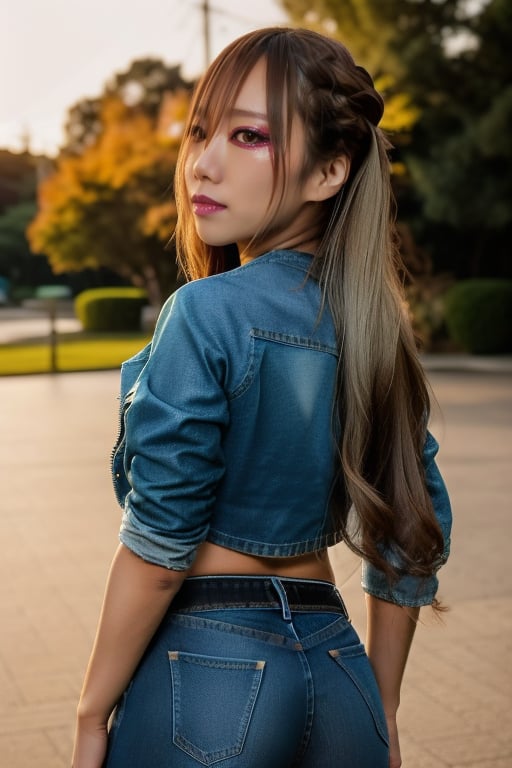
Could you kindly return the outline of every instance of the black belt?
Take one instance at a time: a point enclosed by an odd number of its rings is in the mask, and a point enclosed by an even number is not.
[[[171,611],[209,610],[227,608],[274,608],[281,609],[285,601],[291,611],[336,612],[348,617],[346,609],[340,594],[334,585],[327,582],[311,580],[293,579],[265,576],[213,576],[211,577],[193,577],[186,579],[171,604]]]

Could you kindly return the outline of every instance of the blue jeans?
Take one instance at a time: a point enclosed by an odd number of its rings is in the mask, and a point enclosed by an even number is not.
[[[388,768],[388,742],[386,725],[378,688],[363,646],[347,618],[341,599],[332,584],[307,580],[284,580],[273,577],[221,577],[236,589],[236,582],[250,582],[270,596],[255,606],[233,598],[220,603],[208,588],[206,601],[173,603],[151,643],[115,713],[111,730],[106,768],[198,768],[203,765],[224,768]],[[283,585],[293,583],[327,589],[336,597],[325,606],[291,604]],[[215,576],[185,580],[196,588],[215,586]]]

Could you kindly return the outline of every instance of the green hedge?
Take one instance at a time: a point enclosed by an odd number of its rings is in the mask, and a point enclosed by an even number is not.
[[[512,352],[512,281],[495,279],[473,279],[459,282],[448,291],[445,297],[445,318],[450,337],[466,351],[477,354],[503,354]]]
[[[128,332],[141,330],[141,309],[148,303],[146,291],[133,287],[105,287],[94,289],[85,290],[76,297],[74,302],[75,314],[80,321],[84,330],[96,332]]]

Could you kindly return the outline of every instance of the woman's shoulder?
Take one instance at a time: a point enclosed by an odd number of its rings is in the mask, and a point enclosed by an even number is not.
[[[229,272],[218,275],[197,279],[180,286],[169,298],[162,309],[162,315],[166,317],[185,315],[189,318],[193,318],[201,324],[211,325],[212,321],[221,313],[222,308],[226,309],[236,307],[239,291]]]
[[[304,274],[308,274],[312,257],[308,254],[287,250],[274,250],[261,255],[229,271],[199,279],[194,280],[180,287],[170,299],[187,302],[193,302],[206,297],[221,297],[239,291],[242,286],[256,287],[263,285],[267,291],[278,290],[280,284],[271,279],[272,273],[280,272],[285,273],[291,268],[297,269]]]
[[[307,308],[300,299],[311,261],[311,256],[291,251],[271,251],[227,272],[191,281],[183,285],[172,294],[164,305],[157,326],[157,334],[167,327],[189,326],[218,344],[226,336],[231,340],[235,329],[241,334],[244,328],[263,327],[262,323],[275,321],[280,326],[284,315],[298,313],[303,316]],[[316,297],[312,309],[317,312]]]
[[[213,341],[219,342],[225,331],[237,323],[241,315],[243,297],[242,282],[233,278],[233,271],[191,281],[179,287],[167,300],[161,310],[155,332],[156,337],[175,331],[183,333],[185,329],[192,329],[196,336],[201,335]]]

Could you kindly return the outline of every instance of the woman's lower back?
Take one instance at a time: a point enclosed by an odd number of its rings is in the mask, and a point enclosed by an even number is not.
[[[189,576],[202,576],[227,574],[268,575],[273,575],[291,578],[314,579],[335,582],[334,576],[326,549],[304,555],[285,558],[267,558],[250,555],[230,549],[205,541],[199,548],[194,562],[188,573]]]

